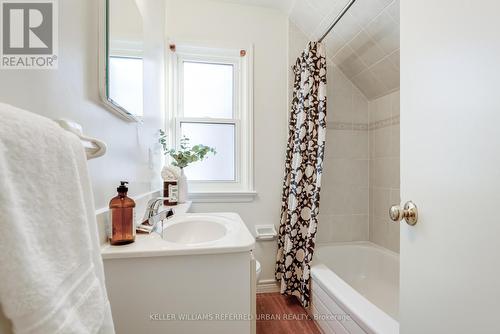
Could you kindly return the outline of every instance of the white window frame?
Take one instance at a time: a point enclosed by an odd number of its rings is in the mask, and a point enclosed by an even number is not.
[[[181,137],[181,123],[186,122],[191,123],[234,124],[235,134],[235,181],[189,181],[189,199],[198,202],[243,202],[252,201],[256,194],[253,181],[253,58],[251,47],[219,47],[176,43],[174,50],[170,47],[167,53],[169,55],[167,70],[168,95],[167,129],[170,129],[169,144],[178,148]],[[183,65],[184,61],[214,64],[227,64],[233,66],[234,83],[233,92],[233,119],[215,118],[199,118],[185,117],[183,113],[183,74]],[[240,51],[245,49],[245,54],[241,56]]]

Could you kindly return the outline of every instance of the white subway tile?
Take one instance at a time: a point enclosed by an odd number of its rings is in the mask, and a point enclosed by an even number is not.
[[[348,44],[347,44],[336,54],[333,60],[334,62],[342,71],[349,79],[361,72],[365,70],[367,67],[361,60]]]
[[[382,49],[379,48],[376,44],[364,30],[359,32],[349,44],[356,54],[362,61],[365,64],[369,67],[370,66],[382,59],[385,55]]]
[[[383,83],[377,78],[375,76],[370,70],[366,70],[352,77],[352,82],[362,91],[369,100],[377,97],[381,95],[388,90]]]
[[[379,16],[374,19],[366,28],[368,34],[377,44],[383,51],[385,56],[399,49],[400,41],[400,30],[399,23],[392,18],[388,13],[382,12]]]
[[[392,62],[388,58],[384,58],[384,59],[374,65],[369,69],[373,74],[379,81],[384,83],[385,87],[390,91],[397,89],[399,89],[400,85],[400,72]]]

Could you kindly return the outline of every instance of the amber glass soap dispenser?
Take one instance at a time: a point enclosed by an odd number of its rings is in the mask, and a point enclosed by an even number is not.
[[[112,199],[109,204],[110,214],[110,222],[108,234],[109,240],[112,245],[122,245],[131,243],[135,241],[135,236],[136,232],[134,221],[134,213],[136,204],[133,199],[127,197],[128,188],[127,187],[128,182],[124,181],[121,181],[121,185],[117,189],[118,195]]]

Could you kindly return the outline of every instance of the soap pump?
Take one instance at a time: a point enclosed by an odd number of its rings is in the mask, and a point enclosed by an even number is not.
[[[134,222],[135,214],[135,207],[136,205],[133,199],[129,198],[127,195],[128,189],[127,187],[128,181],[120,181],[121,185],[117,189],[118,195],[112,199],[109,204],[110,214],[110,227],[108,233],[109,240],[112,245],[122,245],[131,243],[135,241],[135,237],[136,231]]]

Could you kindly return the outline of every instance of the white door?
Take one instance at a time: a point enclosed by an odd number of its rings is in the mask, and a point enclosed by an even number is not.
[[[402,221],[401,238],[401,297],[400,332],[404,334],[500,333],[500,56],[500,0],[402,0],[401,5],[401,195],[402,201],[413,200],[419,209],[419,222],[412,228]]]
[[[413,227],[401,222],[401,277],[400,332],[404,334],[421,334],[500,333],[500,6],[500,0],[401,0],[401,195],[403,203],[411,199],[419,209],[419,222]]]

